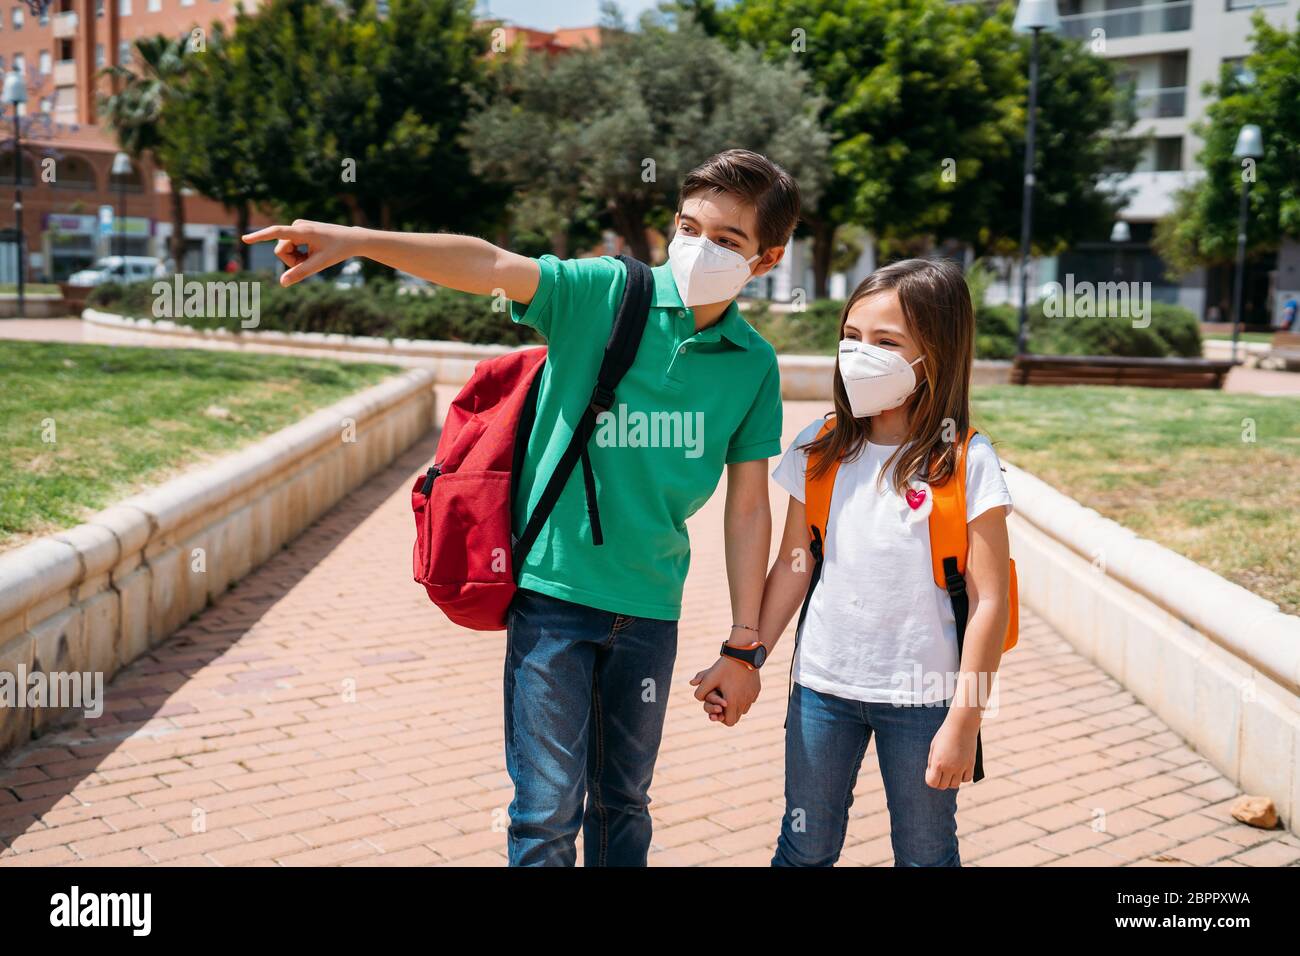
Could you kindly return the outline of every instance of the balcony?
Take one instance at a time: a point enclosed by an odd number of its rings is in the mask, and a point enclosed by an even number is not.
[[[1145,35],[1190,30],[1192,20],[1192,0],[1181,0],[1181,2],[1149,3],[1101,12],[1074,14],[1061,17],[1061,34],[1083,42],[1092,39],[1095,30],[1102,30],[1107,40]]]
[[[75,37],[78,24],[78,17],[75,11],[57,13],[53,18],[53,34],[56,39],[70,39]]]
[[[1134,103],[1137,119],[1177,118],[1185,116],[1186,86],[1164,88],[1138,89],[1134,91]]]
[[[75,86],[77,82],[77,65],[75,59],[59,60],[54,64],[53,75],[53,83],[55,87]]]

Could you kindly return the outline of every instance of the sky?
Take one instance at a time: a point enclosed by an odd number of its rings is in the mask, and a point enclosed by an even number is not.
[[[599,21],[600,0],[478,0],[476,14],[480,16],[490,15],[497,18],[503,18],[518,26],[549,30],[559,27],[572,27],[593,25]],[[615,0],[628,21],[632,23],[641,12],[654,6],[656,0]]]

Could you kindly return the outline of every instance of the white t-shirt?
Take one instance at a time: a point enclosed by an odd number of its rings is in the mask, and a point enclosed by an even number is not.
[[[868,443],[858,458],[840,463],[832,493],[822,573],[812,597],[794,663],[793,680],[815,691],[866,702],[932,703],[949,699],[959,666],[954,615],[948,593],[934,583],[928,523],[912,510],[885,478],[883,488],[876,483],[883,465],[899,446]],[[1013,507],[996,453],[988,439],[979,433],[970,443],[967,459],[967,520],[971,521],[992,507],[1005,506],[1009,515]],[[806,455],[799,447],[815,439],[823,419],[807,426],[785,452],[772,477],[795,498],[804,502]]]

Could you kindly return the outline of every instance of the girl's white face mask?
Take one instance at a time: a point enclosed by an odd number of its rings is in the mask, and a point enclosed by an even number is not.
[[[897,352],[857,340],[845,340],[840,343],[838,365],[854,418],[868,417],[902,405],[917,387],[918,383],[913,366],[923,358],[920,356],[910,364]]]
[[[757,254],[747,259],[736,252],[716,244],[702,236],[686,236],[679,231],[669,245],[668,256],[672,273],[684,305],[689,307],[726,301],[735,297],[751,277],[750,264],[759,258]]]

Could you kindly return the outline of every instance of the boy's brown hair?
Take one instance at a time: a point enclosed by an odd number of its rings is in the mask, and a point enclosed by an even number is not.
[[[783,168],[760,154],[746,149],[730,149],[714,155],[686,175],[681,186],[678,203],[679,213],[685,200],[701,191],[731,194],[751,203],[757,211],[759,253],[773,247],[785,247],[799,220],[801,200],[798,184]]]

